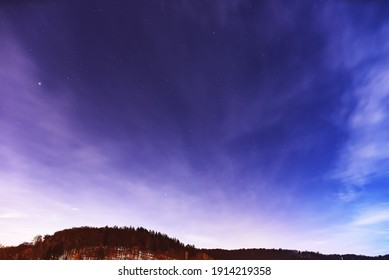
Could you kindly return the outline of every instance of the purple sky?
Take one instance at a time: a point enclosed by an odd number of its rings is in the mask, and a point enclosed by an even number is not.
[[[198,247],[249,248],[280,248],[317,251],[328,253],[389,254],[389,69],[389,4],[381,1],[71,1],[1,1],[0,10],[0,244],[12,245],[31,240],[36,234],[50,234],[61,229],[79,226],[140,226],[162,232]]]

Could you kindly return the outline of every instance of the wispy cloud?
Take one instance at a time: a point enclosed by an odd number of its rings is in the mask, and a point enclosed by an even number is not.
[[[370,70],[365,79],[357,82],[357,88],[353,93],[357,103],[355,108],[348,121],[348,127],[350,134],[350,139],[341,156],[341,163],[336,175],[346,183],[361,185],[368,183],[371,178],[382,176],[387,176],[389,173],[389,129],[388,131],[389,117],[388,111],[389,105],[389,70],[382,66],[378,66]]]
[[[332,52],[343,52],[347,55],[336,56],[332,66],[350,76],[352,81],[344,91],[344,105],[343,112],[350,112],[342,116],[345,120],[343,125],[348,134],[348,139],[339,152],[339,159],[333,172],[332,177],[341,181],[345,186],[339,193],[339,199],[346,201],[351,201],[358,198],[364,186],[376,178],[388,177],[389,173],[389,132],[388,128],[389,120],[389,73],[387,53],[389,49],[389,44],[385,44],[389,28],[389,24],[385,23],[375,30],[373,37],[371,37],[371,32],[362,31],[352,24],[352,20],[343,22],[345,27],[339,41],[332,44]]]
[[[361,209],[359,214],[358,215],[352,223],[353,225],[358,226],[368,226],[373,225],[378,226],[384,224],[382,223],[387,223],[388,226],[389,224],[389,206],[387,205],[379,205],[381,206],[376,206],[367,208],[363,208]],[[387,231],[389,232],[389,227],[387,227]]]

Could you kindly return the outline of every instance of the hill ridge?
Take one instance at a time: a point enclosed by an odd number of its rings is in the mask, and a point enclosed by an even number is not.
[[[35,260],[43,259],[54,260],[59,259],[64,260],[87,259],[110,259],[114,260],[125,259],[140,259],[144,260],[161,259],[167,260],[178,259],[187,259],[206,260],[210,259],[231,260],[338,260],[389,259],[389,255],[375,257],[351,254],[322,254],[318,252],[314,252],[282,249],[246,248],[232,250],[220,249],[200,249],[192,245],[185,245],[177,239],[153,230],[148,230],[142,227],[94,227],[85,226],[66,229],[56,232],[52,235],[37,235],[32,242],[25,242],[17,246],[0,247],[0,260]]]

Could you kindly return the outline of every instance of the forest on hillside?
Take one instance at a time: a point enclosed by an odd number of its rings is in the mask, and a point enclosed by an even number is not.
[[[38,235],[30,242],[26,242],[16,246],[0,247],[0,260],[57,260],[108,259],[115,260],[124,259],[128,260],[137,259],[145,260],[152,259],[162,259],[166,260],[179,259],[195,259],[206,260],[210,259],[223,260],[344,260],[389,259],[389,255],[372,257],[368,256],[349,254],[340,255],[336,254],[325,255],[318,252],[278,249],[269,249],[259,248],[230,250],[220,249],[199,249],[192,245],[185,245],[177,239],[158,232],[139,227],[107,227],[83,227],[67,229],[45,236]]]
[[[16,246],[0,248],[0,259],[24,259],[28,260],[35,259],[115,259],[119,258],[128,259],[194,259],[201,258],[200,253],[191,245],[185,245],[175,238],[171,238],[166,235],[158,232],[147,230],[141,227],[137,228],[129,227],[118,227],[103,227],[99,228],[91,227],[83,227],[67,229],[59,231],[52,235],[36,236],[32,242],[26,242]]]

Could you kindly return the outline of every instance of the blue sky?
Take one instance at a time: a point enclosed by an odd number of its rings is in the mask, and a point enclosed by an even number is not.
[[[12,245],[31,240],[34,236],[76,226],[141,226],[162,232],[198,247],[249,248],[280,248],[317,251],[329,253],[387,254],[389,239],[389,63],[389,22],[387,18],[389,5],[382,1],[230,1],[146,1],[139,2],[113,1],[59,1],[8,1],[0,5],[0,244]]]

